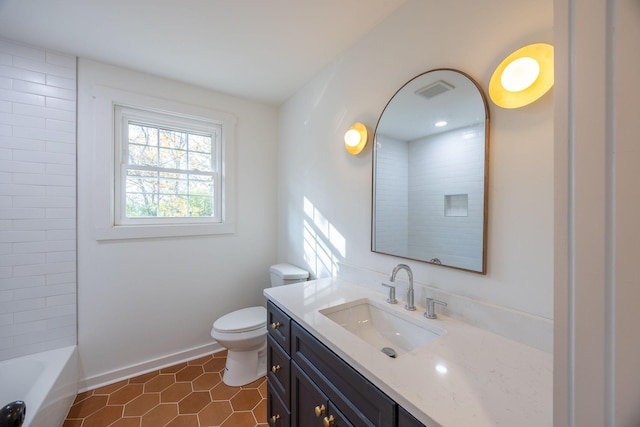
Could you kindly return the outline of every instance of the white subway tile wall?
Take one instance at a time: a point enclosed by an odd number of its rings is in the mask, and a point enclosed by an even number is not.
[[[397,254],[403,256],[409,256],[408,239],[409,199],[409,190],[408,186],[409,178],[408,158],[409,154],[407,141],[402,141],[382,135],[377,135],[377,141],[378,147],[376,153],[376,171],[378,178],[376,182],[376,194],[375,213],[376,223],[384,223],[384,227],[376,227],[375,232],[375,247],[377,252]]]
[[[482,266],[483,229],[484,213],[484,131],[482,126],[476,125],[412,141],[402,141],[383,136],[379,138],[376,154],[376,168],[379,179],[376,180],[376,204],[375,208],[376,222],[385,222],[384,226],[375,230],[376,251],[424,259],[438,258],[445,264],[478,271]],[[445,212],[446,196],[464,195],[467,199],[466,216],[447,216]],[[453,157],[456,162],[446,162]]]
[[[0,39],[0,360],[75,344],[76,339],[76,57]]]
[[[482,264],[484,205],[484,126],[476,125],[439,134],[412,142],[409,149],[409,168],[411,172],[409,180],[409,222],[412,232],[409,243],[409,251],[421,258],[438,258],[445,264],[473,270],[481,270]],[[466,216],[445,216],[445,201],[447,195],[466,195],[468,203]]]

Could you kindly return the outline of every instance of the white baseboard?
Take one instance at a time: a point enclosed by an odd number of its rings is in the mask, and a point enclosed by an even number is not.
[[[114,383],[173,365],[201,357],[224,350],[222,346],[216,342],[208,344],[158,358],[142,362],[88,378],[80,379],[78,386],[80,393]]]

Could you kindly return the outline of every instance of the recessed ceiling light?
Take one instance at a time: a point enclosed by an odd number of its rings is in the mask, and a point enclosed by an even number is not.
[[[447,121],[441,120],[443,121],[439,121],[435,123],[435,126],[438,127],[442,127],[447,125],[448,123]]]

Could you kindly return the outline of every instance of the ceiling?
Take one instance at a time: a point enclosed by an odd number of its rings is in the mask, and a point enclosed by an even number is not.
[[[394,96],[385,109],[376,130],[387,137],[409,142],[439,133],[443,133],[477,124],[485,123],[486,117],[486,105],[480,92],[475,84],[465,75],[459,72],[444,69],[431,71],[421,74],[405,84]],[[418,95],[420,91],[436,86],[450,89],[439,93],[431,93],[429,97]],[[437,121],[445,121],[446,125],[439,127],[434,126]]]
[[[406,1],[400,0],[0,0],[0,37],[150,73],[278,106],[291,96],[318,72]]]

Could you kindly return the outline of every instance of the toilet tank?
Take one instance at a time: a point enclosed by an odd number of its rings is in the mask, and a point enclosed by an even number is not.
[[[272,287],[290,284],[308,280],[309,274],[307,271],[290,264],[284,263],[280,263],[270,267],[271,285]]]

